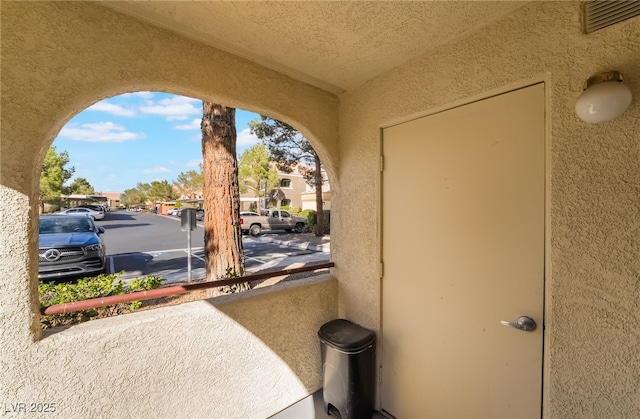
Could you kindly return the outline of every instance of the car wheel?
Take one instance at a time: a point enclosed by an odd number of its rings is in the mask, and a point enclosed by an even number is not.
[[[261,226],[257,224],[255,224],[250,227],[249,231],[252,236],[258,236],[261,232]]]
[[[304,229],[304,223],[300,222],[295,225],[295,231],[298,233],[302,233]]]

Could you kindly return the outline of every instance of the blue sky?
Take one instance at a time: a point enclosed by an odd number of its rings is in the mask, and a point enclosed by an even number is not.
[[[126,189],[134,188],[138,182],[150,182],[154,180],[166,180],[171,183],[182,172],[198,169],[198,164],[202,162],[200,124],[202,116],[202,100],[156,92],[138,92],[117,96],[100,101],[79,113],[64,126],[53,143],[58,153],[66,150],[70,158],[69,166],[76,168],[74,175],[70,182],[77,177],[85,177],[97,192],[122,192]],[[238,154],[248,147],[260,141],[249,132],[248,123],[260,115],[238,109],[236,113],[237,147]]]

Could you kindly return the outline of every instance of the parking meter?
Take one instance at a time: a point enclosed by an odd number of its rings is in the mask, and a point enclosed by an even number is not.
[[[181,231],[192,231],[197,228],[196,219],[196,209],[192,208],[186,208],[182,210],[180,215],[181,219]]]

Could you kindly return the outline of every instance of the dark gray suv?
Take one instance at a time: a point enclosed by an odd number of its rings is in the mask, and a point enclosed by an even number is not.
[[[40,216],[39,237],[39,279],[57,279],[71,277],[90,276],[106,272],[106,250],[102,236],[105,228],[96,226],[92,218],[87,216],[45,215]]]

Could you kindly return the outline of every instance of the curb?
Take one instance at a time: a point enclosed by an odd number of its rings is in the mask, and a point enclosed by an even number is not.
[[[300,244],[292,242],[289,242],[268,237],[261,237],[260,240],[266,242],[268,242],[284,246],[289,247],[295,248],[301,250],[312,250],[317,252],[330,253],[330,244],[323,245],[319,246],[318,245]]]

